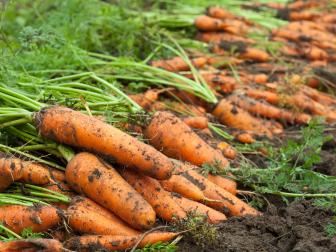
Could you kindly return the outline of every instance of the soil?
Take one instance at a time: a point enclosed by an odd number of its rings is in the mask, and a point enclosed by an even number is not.
[[[271,204],[263,215],[259,217],[234,217],[230,218],[225,222],[219,225],[216,239],[198,244],[192,236],[185,236],[183,240],[179,242],[179,252],[207,252],[225,251],[234,252],[247,252],[251,251],[266,252],[289,251],[302,252],[311,251],[313,252],[336,251],[336,236],[332,237],[328,237],[324,230],[327,223],[332,220],[333,212],[314,206],[311,201],[301,200],[303,201],[295,201],[286,206],[280,206]]]

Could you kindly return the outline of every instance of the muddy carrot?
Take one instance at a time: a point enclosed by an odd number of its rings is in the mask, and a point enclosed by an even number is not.
[[[260,119],[254,117],[246,111],[238,107],[231,102],[225,99],[222,99],[215,108],[212,113],[220,122],[234,128],[252,132],[259,135],[265,135],[272,138],[272,134],[270,130],[264,126],[264,122]]]
[[[152,147],[123,132],[116,128],[97,119],[65,107],[55,106],[46,108],[35,114],[34,119],[37,127],[41,135],[62,143],[91,150],[92,151],[109,157],[126,166],[134,167],[139,171],[159,179],[168,179],[174,169],[173,165],[167,157]]]
[[[94,202],[87,198],[80,197],[76,197],[72,202],[70,206],[67,211],[68,222],[71,228],[76,231],[82,233],[86,234],[109,235],[137,235],[141,233],[131,228],[125,223],[112,213],[102,207]]]
[[[241,95],[234,95],[227,98],[228,99],[241,108],[251,113],[256,115],[260,115],[267,118],[293,123],[305,124],[309,122],[311,118],[308,114],[300,113],[293,113],[287,110],[281,109],[276,107],[269,104],[263,103],[256,100],[250,99],[245,96]]]
[[[208,119],[207,117],[195,116],[193,117],[189,117],[183,118],[183,122],[187,125],[192,128],[199,129],[203,129],[208,128]]]
[[[73,189],[79,193],[83,193],[91,199],[111,211],[133,227],[139,229],[148,228],[154,224],[156,216],[152,207],[143,199],[141,195],[130,186],[119,174],[114,168],[96,157],[95,155],[89,153],[83,152],[76,155],[68,164],[66,168],[66,180]]]
[[[217,223],[227,220],[226,216],[222,213],[213,209],[202,204],[188,199],[180,196],[173,196],[173,198],[187,213],[206,216],[207,221],[212,224],[219,224]]]
[[[184,160],[192,163],[196,165],[201,165],[207,163],[216,164],[223,168],[227,167],[228,162],[219,151],[212,148],[206,143],[184,123],[179,118],[168,112],[163,112],[159,111],[154,114],[150,123],[144,131],[145,136],[148,138],[150,143],[158,149],[163,151],[163,153],[170,157]]]
[[[243,37],[238,35],[220,32],[200,32],[196,34],[196,39],[207,43],[213,42],[230,41],[234,42],[238,41],[246,43],[254,43],[255,41],[251,39]]]
[[[44,232],[53,227],[57,225],[61,220],[62,212],[56,208],[51,206],[43,205],[26,206],[18,205],[6,205],[4,206],[0,206],[0,221],[7,227],[16,233],[20,234],[25,228],[32,228],[32,232]]]
[[[33,252],[37,251],[42,252],[66,252],[61,242],[57,240],[53,239],[46,239],[39,238],[35,239],[17,240],[6,242],[0,242],[0,251],[3,252]]]
[[[121,170],[120,173],[131,186],[135,188],[135,190],[143,196],[149,204],[153,207],[158,216],[167,221],[173,221],[176,219],[184,219],[186,216],[186,214],[180,206],[175,203],[170,194],[170,193],[163,189],[163,188],[158,181],[152,178],[126,170]]]
[[[185,177],[191,181],[199,187],[207,198],[220,201],[222,202],[205,202],[205,204],[209,206],[225,213],[226,214],[230,214],[234,216],[247,215],[259,215],[260,213],[255,209],[227,191],[213,183],[193,170],[193,167],[186,164],[180,164],[182,165],[177,166],[177,171],[181,172],[180,176],[181,175]]]
[[[5,189],[11,185],[14,181],[18,180],[21,176],[21,160],[14,158],[10,157],[3,153],[0,153],[0,192],[4,191]]]
[[[208,174],[206,177],[208,180],[220,187],[234,195],[238,194],[237,193],[237,184],[234,180],[217,175]]]
[[[167,242],[175,238],[180,234],[172,232],[155,232],[147,234],[143,239],[141,235],[126,236],[118,235],[111,236],[105,235],[89,235],[77,237],[73,237],[64,243],[64,247],[76,251],[83,252],[87,252],[92,251],[92,247],[96,251],[100,250],[105,249],[113,251],[119,250],[123,250],[134,247],[140,239],[139,247],[142,248],[142,247],[160,242]]]
[[[160,183],[161,185],[166,191],[179,193],[180,194],[185,197],[196,201],[200,201],[205,200],[205,197],[202,191],[195,185],[184,177],[179,175],[173,175],[170,179],[166,180],[161,180]]]

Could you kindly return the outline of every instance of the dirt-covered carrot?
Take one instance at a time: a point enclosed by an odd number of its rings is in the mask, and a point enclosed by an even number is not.
[[[127,249],[131,248],[135,245],[140,241],[138,247],[142,248],[144,246],[153,244],[161,242],[167,242],[175,238],[180,234],[172,232],[154,232],[148,234],[143,237],[140,235],[127,236],[117,235],[112,236],[104,235],[88,235],[84,236],[74,237],[68,240],[64,243],[64,247],[75,251],[82,252],[91,252],[93,247],[97,251],[105,250],[114,251],[118,251]]]
[[[234,180],[218,175],[216,175],[208,174],[206,177],[208,180],[222,188],[227,191],[234,195],[238,194],[237,193],[237,184]]]
[[[86,234],[109,235],[137,235],[141,233],[131,228],[125,223],[112,213],[94,202],[87,198],[81,197],[76,197],[72,202],[70,206],[67,211],[68,222],[70,227],[75,231]]]
[[[154,114],[151,121],[144,131],[146,137],[152,145],[170,157],[187,161],[196,165],[201,165],[207,163],[212,164],[216,164],[220,167],[224,168],[228,165],[228,161],[224,157],[219,151],[214,149],[206,143],[184,123],[179,118],[168,112],[163,112],[159,111]]]
[[[151,62],[151,65],[157,67],[165,69],[165,70],[174,72],[185,71],[190,70],[190,67],[186,61],[180,57],[174,57],[174,58],[166,60],[159,60]],[[197,68],[200,68],[204,66],[207,62],[207,58],[205,57],[199,57],[191,59],[191,64]]]
[[[66,179],[70,186],[76,191],[80,193],[84,193],[88,197],[101,205],[111,211],[133,227],[139,229],[148,228],[152,226],[155,222],[156,215],[152,207],[143,199],[141,195],[130,186],[119,174],[114,168],[96,157],[95,155],[89,153],[83,152],[76,155],[68,164],[66,168]]]
[[[53,227],[57,225],[61,220],[62,216],[62,212],[58,209],[54,207],[45,205],[24,206],[20,205],[7,205],[3,206],[0,206],[0,221],[7,227],[16,233],[20,234],[25,228],[32,228],[32,232],[44,232]]]
[[[183,122],[187,125],[192,128],[199,129],[203,129],[208,128],[208,118],[203,116],[195,116],[193,117],[189,117],[183,118]]]
[[[181,175],[185,177],[199,187],[207,198],[215,200],[218,200],[218,202],[212,202],[208,201],[204,203],[209,206],[225,213],[225,214],[229,214],[234,216],[247,215],[259,215],[260,213],[255,209],[227,191],[213,183],[195,171],[193,167],[189,165],[180,163],[180,164],[177,168]]]
[[[200,203],[190,200],[181,196],[178,196],[174,195],[173,198],[187,213],[206,216],[207,221],[212,224],[216,224],[220,222],[224,221],[227,219],[225,215],[224,214],[209,207]]]
[[[15,157],[11,157],[5,154],[1,154],[0,161],[0,191],[2,191],[15,181],[23,182],[36,185],[44,185],[52,183],[55,183],[55,181],[64,181],[64,172],[50,168],[38,163],[29,161],[25,161]]]
[[[262,116],[267,118],[280,120],[281,121],[292,123],[305,124],[309,122],[311,118],[308,114],[300,113],[293,113],[290,111],[278,108],[269,104],[263,103],[259,101],[251,99],[243,95],[233,95],[227,98],[227,99],[231,101],[243,109],[253,114]]]
[[[174,175],[169,179],[160,181],[161,186],[166,190],[170,192],[174,192],[178,193],[187,198],[197,201],[201,201],[205,200],[205,197],[202,191],[195,185],[190,181],[184,177],[180,175]]]
[[[36,238],[38,239],[33,239],[17,240],[6,242],[0,242],[0,251],[3,252],[66,252],[69,250],[65,250],[61,242],[55,239],[48,239]]]
[[[272,138],[272,133],[268,128],[264,126],[264,122],[261,119],[254,117],[246,111],[238,107],[231,102],[225,99],[222,99],[215,108],[212,113],[220,122],[234,128],[252,132],[258,135],[265,135]]]
[[[146,176],[127,170],[121,170],[120,172],[127,182],[139,192],[154,209],[158,216],[167,221],[173,221],[176,219],[184,219],[186,216],[186,214],[182,208],[177,204],[175,202],[172,198],[169,192],[163,189],[163,188],[158,181],[150,177]]]
[[[55,106],[43,109],[34,116],[35,123],[41,135],[59,142],[78,147],[84,148],[109,157],[126,166],[134,167],[139,171],[159,179],[168,179],[171,175],[174,168],[170,160],[161,153],[150,146],[123,132],[116,128],[97,119],[65,107]]]
[[[202,76],[209,86],[210,86],[216,90],[218,90],[218,89],[223,93],[230,93],[234,91],[239,85],[238,81],[233,77],[229,76],[226,76],[222,74],[207,73],[203,73]]]

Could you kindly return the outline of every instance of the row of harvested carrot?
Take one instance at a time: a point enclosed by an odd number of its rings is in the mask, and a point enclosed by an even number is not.
[[[58,191],[72,198],[70,206],[64,204],[27,206],[9,205],[0,207],[0,222],[15,232],[20,233],[24,228],[31,227],[34,232],[44,232],[64,222],[75,232],[86,235],[71,237],[62,244],[65,248],[77,251],[89,251],[92,246],[114,250],[125,249],[136,245],[141,247],[161,241],[167,241],[176,237],[181,233],[158,231],[146,234],[142,231],[152,228],[156,221],[156,216],[168,222],[186,219],[189,214],[204,215],[208,223],[218,223],[226,220],[227,216],[256,215],[261,214],[256,210],[235,196],[236,192],[236,183],[228,178],[213,175],[203,176],[198,166],[207,163],[215,165],[220,169],[227,167],[228,161],[223,157],[221,152],[212,148],[197,135],[179,118],[168,112],[157,112],[144,130],[145,135],[155,148],[142,142],[112,126],[98,119],[64,107],[54,106],[40,111],[34,115],[35,124],[41,135],[61,143],[91,151],[97,155],[86,152],[77,153],[67,164],[65,173],[39,164],[3,155],[0,160],[0,183],[2,192],[15,181],[45,186],[50,189]],[[7,246],[37,246],[35,241],[19,241],[2,245],[3,249]],[[96,155],[102,156],[116,164],[117,169]],[[49,240],[39,240],[38,242],[54,245],[59,243]],[[21,251],[19,250],[4,250],[0,251]],[[75,196],[77,192],[83,196]]]
[[[190,62],[199,69],[199,73],[216,94],[225,96],[214,109],[208,106],[193,95],[184,93],[180,91],[173,94],[188,104],[186,109],[198,116],[206,116],[206,112],[212,113],[218,121],[232,128],[245,131],[251,135],[245,143],[252,142],[254,136],[262,135],[270,137],[283,131],[283,126],[290,124],[306,124],[315,116],[323,116],[328,124],[336,121],[336,98],[317,90],[320,80],[311,74],[312,67],[323,66],[334,59],[334,54],[329,51],[335,49],[334,42],[336,38],[328,28],[335,20],[331,18],[322,18],[311,21],[295,21],[272,32],[272,40],[283,42],[282,51],[288,56],[289,48],[294,46],[293,42],[298,42],[295,46],[301,51],[292,53],[304,66],[301,70],[303,77],[294,73],[288,76],[291,69],[266,62],[274,59],[270,54],[260,49],[252,47],[255,41],[247,37],[247,33],[260,28],[250,22],[219,7],[211,7],[207,9],[207,15],[198,17],[195,21],[195,27],[201,31],[195,39],[210,43],[213,55],[206,55],[194,52]],[[189,78],[194,78],[189,72],[190,67],[182,58],[176,57],[171,59],[154,61],[150,64],[170,71],[177,72]],[[169,105],[165,105],[154,97],[146,104],[141,104],[145,109],[154,111],[156,110],[169,109]],[[181,105],[170,102],[172,110],[180,109]],[[236,76],[229,70],[234,64],[237,68]],[[312,4],[307,6],[316,6],[317,1],[306,1]],[[308,44],[303,45],[300,40],[304,40]],[[313,63],[306,63],[305,59],[311,60]],[[235,53],[232,56],[232,49]],[[324,50],[329,50],[327,54]]]

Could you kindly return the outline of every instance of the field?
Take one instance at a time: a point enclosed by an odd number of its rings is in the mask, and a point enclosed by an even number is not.
[[[336,251],[336,63],[336,2],[324,0],[263,0],[255,1],[233,0],[187,0],[183,1],[147,0],[66,0],[62,1],[40,0],[0,1],[1,16],[0,26],[0,252],[33,251],[133,251],[139,252],[208,251]]]

